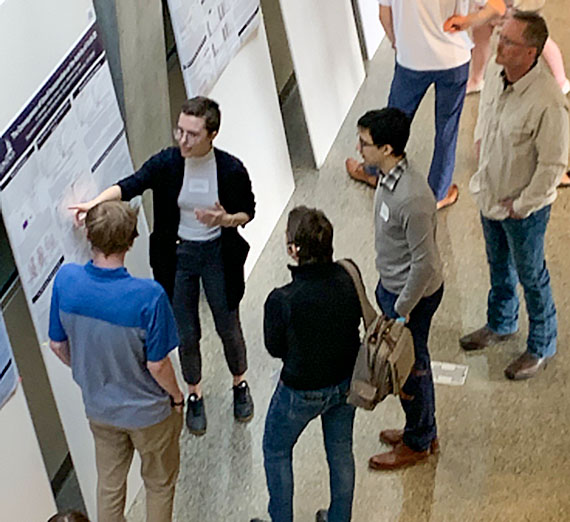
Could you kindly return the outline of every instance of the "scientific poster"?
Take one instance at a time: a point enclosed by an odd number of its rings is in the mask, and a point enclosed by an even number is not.
[[[259,0],[168,0],[171,19],[184,81],[188,97],[207,94],[235,55],[249,36],[259,26],[260,10]]]
[[[3,317],[0,311],[0,409],[3,407],[17,387],[19,377],[6,328]]]
[[[67,208],[70,204],[89,200],[105,188],[133,171],[123,123],[116,98],[110,72],[101,41],[93,24],[4,133],[0,134],[0,198],[2,214],[22,284],[40,343],[47,341],[51,285],[59,267],[65,262],[85,263],[91,254],[83,230],[74,226],[72,212]]]

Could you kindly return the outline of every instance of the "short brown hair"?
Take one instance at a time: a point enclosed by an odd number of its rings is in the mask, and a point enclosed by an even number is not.
[[[529,47],[533,47],[537,49],[536,59],[538,60],[542,52],[549,35],[548,29],[544,18],[536,12],[515,10],[512,15],[513,19],[523,22],[526,26],[522,35],[526,43]]]
[[[291,210],[288,217],[287,230],[287,234],[288,242],[294,243],[298,249],[297,255],[299,260],[299,264],[320,263],[328,263],[332,262],[333,250],[333,228],[331,223],[321,210],[300,206]]]
[[[93,248],[101,252],[106,256],[113,254],[126,252],[132,245],[135,239],[138,235],[137,228],[137,211],[131,208],[127,203],[120,201],[105,201],[94,206],[86,213],[85,224],[87,231],[87,237]]]
[[[210,134],[219,130],[221,118],[221,113],[218,103],[213,100],[203,96],[196,96],[184,102],[181,108],[181,112],[187,115],[199,117],[204,119],[206,131]]]

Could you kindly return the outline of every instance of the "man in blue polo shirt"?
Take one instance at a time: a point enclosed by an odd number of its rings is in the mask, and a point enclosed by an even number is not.
[[[125,202],[111,201],[94,206],[86,215],[85,223],[94,258],[84,266],[70,263],[63,266],[57,274],[53,289],[49,329],[50,347],[59,358],[72,369],[73,378],[81,388],[86,412],[95,443],[98,478],[97,499],[98,520],[102,522],[124,522],[127,474],[136,448],[142,459],[141,472],[146,491],[147,520],[155,522],[171,522],[174,491],[179,469],[179,439],[184,401],[168,353],[178,346],[176,326],[166,293],[156,281],[132,277],[124,266],[124,259],[136,236],[137,214]]]

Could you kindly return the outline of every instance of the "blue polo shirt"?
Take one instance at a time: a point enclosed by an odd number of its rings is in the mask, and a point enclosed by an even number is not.
[[[90,262],[85,265],[67,264],[60,269],[54,281],[50,314],[49,338],[57,342],[69,341],[72,374],[74,379],[81,388],[87,417],[92,421],[127,429],[145,428],[166,419],[171,412],[170,396],[154,379],[147,368],[147,361],[161,361],[179,344],[175,322],[167,296],[159,284],[151,280],[132,277],[124,267],[113,269],[99,268]]]

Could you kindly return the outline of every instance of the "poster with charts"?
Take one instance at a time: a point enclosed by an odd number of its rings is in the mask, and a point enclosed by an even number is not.
[[[72,211],[68,209],[70,204],[91,199],[102,190],[134,170],[127,145],[124,127],[113,86],[110,71],[96,26],[92,25],[4,132],[0,133],[0,200],[2,215],[24,291],[40,343],[48,341],[48,323],[52,281],[63,262],[85,263],[90,257],[90,250],[83,229],[75,228]]]
[[[168,0],[171,20],[184,81],[188,97],[199,95],[206,95],[243,44],[259,25],[260,17],[260,0]]]
[[[17,369],[2,313],[0,311],[0,410],[11,396],[15,390],[17,386],[19,378]]]

